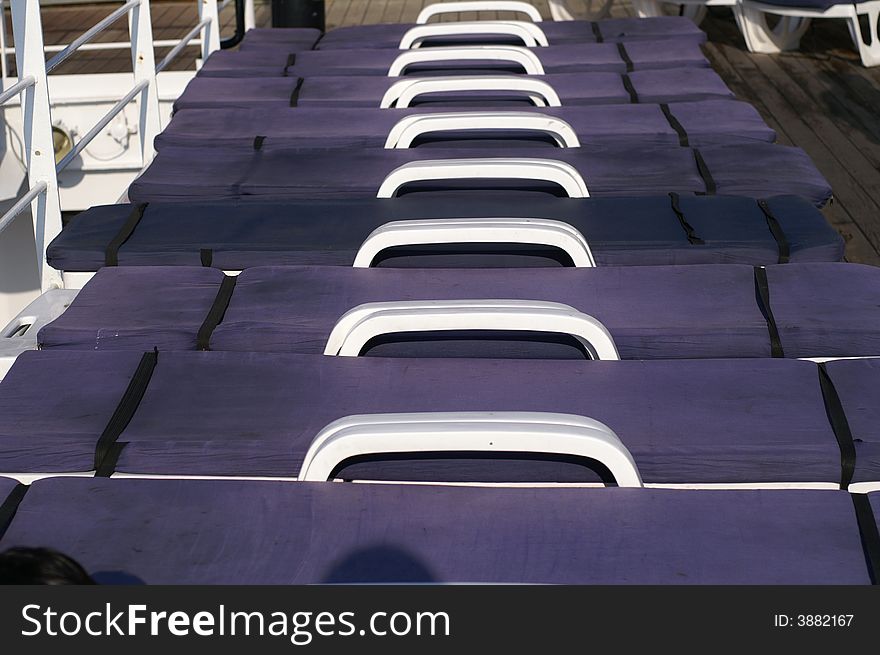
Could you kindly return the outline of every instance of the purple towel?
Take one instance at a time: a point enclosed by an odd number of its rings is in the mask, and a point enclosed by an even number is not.
[[[874,434],[875,427],[880,425],[880,385],[874,383],[873,378],[880,370],[880,359],[867,359],[863,360],[842,360],[826,363],[828,373],[833,382],[840,400],[854,444],[856,456],[853,481],[858,482],[874,481],[875,472],[880,465],[880,438]],[[880,494],[874,494],[875,499],[880,499]],[[880,517],[880,511],[875,509],[876,514]]]
[[[828,419],[816,363],[774,359],[594,362],[525,360],[352,358],[268,353],[204,352],[160,352],[141,401],[117,441],[124,446],[114,470],[135,474],[295,477],[311,442],[323,427],[346,415],[406,412],[505,411],[557,412],[594,418],[610,426],[631,453],[646,483],[839,483],[842,477],[840,449]],[[0,471],[86,471],[92,469],[96,446],[137,367],[141,353],[49,350],[21,355],[0,390]],[[336,477],[361,480],[500,482],[598,482],[590,463],[574,458],[460,454],[450,455],[377,457],[343,464]],[[880,382],[880,368],[855,367],[850,362],[831,371],[848,408],[871,400]],[[880,481],[880,462],[860,443],[856,462],[860,481]],[[880,440],[879,424],[862,422],[859,438],[873,445]],[[849,379],[865,385],[856,389]]]
[[[282,146],[326,148],[383,147],[391,128],[406,116],[450,110],[427,107],[409,109],[321,108],[296,108],[275,107],[246,110],[225,108],[179,111],[155,141],[157,150],[170,146],[216,147],[228,145],[251,145],[257,135],[265,136],[267,142]],[[766,125],[758,112],[748,103],[726,100],[689,103],[672,103],[662,106],[645,104],[528,108],[529,112],[560,118],[572,127],[583,147],[600,145],[609,146],[628,144],[647,146],[673,146],[687,143],[695,146],[718,145],[741,142],[773,142],[776,133]],[[537,147],[552,148],[554,144],[536,133],[511,131],[500,132],[457,132],[425,135],[422,139],[432,139],[446,147],[484,146],[488,140],[499,147],[509,147],[509,139],[518,139],[517,144],[532,144]]]
[[[209,265],[226,270],[239,270],[262,265],[351,265],[363,241],[377,228],[391,221],[431,218],[507,216],[525,218],[539,217],[566,222],[586,235],[594,258],[600,266],[721,263],[774,264],[787,254],[791,262],[843,260],[843,240],[810,203],[799,197],[775,197],[758,202],[745,197],[703,196],[673,197],[668,196],[568,199],[546,196],[512,204],[501,198],[477,198],[450,193],[441,198],[414,194],[388,200],[289,201],[285,203],[151,203],[145,208],[135,228],[118,248],[110,247],[138,207],[121,204],[94,207],[77,215],[47,247],[48,262],[56,269],[70,271],[94,271],[115,260],[119,266]],[[432,268],[557,266],[571,264],[554,249],[507,244],[466,248],[420,246],[382,251],[373,266]]]
[[[25,544],[50,546],[74,556],[100,582],[136,577],[149,584],[294,584],[328,582],[446,582],[612,584],[871,584],[850,499],[846,493],[826,491],[679,491],[640,489],[515,489],[215,481],[83,479],[55,479],[36,482],[22,504],[0,547]]]
[[[379,107],[382,97],[396,78],[373,76],[322,76],[303,79],[292,77],[195,77],[187,86],[184,92],[175,102],[175,111],[190,108],[263,108],[268,106]],[[625,77],[616,73],[564,73],[534,77],[550,84],[558,94],[564,106],[604,104],[678,102],[725,98],[732,99],[733,94],[714,70],[703,68],[671,68],[633,72]],[[418,103],[444,106],[505,106],[524,107],[522,97],[499,93],[462,93],[424,95]]]
[[[197,75],[209,77],[296,76],[303,77],[325,75],[355,75],[384,76],[402,51],[395,49],[350,49],[297,51],[291,47],[275,44],[236,51],[224,50],[214,52],[207,59]],[[698,43],[684,41],[667,40],[663,41],[637,41],[629,43],[569,44],[530,49],[536,54],[546,73],[585,72],[597,72],[601,71],[623,73],[631,71],[687,66],[709,67],[709,63],[703,54]],[[503,71],[518,72],[523,69],[517,64],[488,60],[441,62],[417,64],[407,69],[407,74],[431,71],[449,75],[456,71]]]
[[[599,21],[545,21],[538,24],[551,44],[563,42],[629,42],[639,40],[657,40],[669,38],[678,41],[704,42],[707,36],[689,19],[676,16],[669,16],[649,20],[629,18],[610,19]],[[339,27],[327,32],[318,44],[318,49],[384,47],[396,48],[405,32],[416,25],[412,23],[398,24],[380,24]],[[272,35],[273,30],[253,30],[245,37],[245,42],[251,44],[287,41],[280,35]],[[478,36],[480,43],[497,42],[504,39]],[[297,41],[290,39],[291,45]]]
[[[321,30],[314,28],[252,28],[246,32],[242,41],[242,45],[260,43],[275,43],[305,49],[313,48],[317,42],[323,38]],[[675,29],[671,24],[667,29],[671,30]],[[634,29],[630,27],[628,31]]]
[[[762,298],[759,272],[747,266],[726,265],[662,267],[536,268],[519,271],[507,269],[354,269],[343,267],[256,267],[241,273],[223,317],[209,341],[214,350],[322,353],[331,329],[341,315],[362,303],[393,300],[520,299],[562,302],[602,320],[613,336],[623,359],[653,359],[725,357],[766,357],[772,354],[772,325],[780,334],[777,357],[868,356],[880,354],[880,314],[878,268],[853,264],[818,263],[767,267],[767,295]],[[101,269],[64,314],[39,332],[41,347],[96,350],[195,349],[198,333],[218,293],[223,274],[214,268],[155,267],[112,267]],[[425,336],[419,339],[389,339],[368,345],[369,354],[391,356],[584,357],[566,341],[509,336],[494,341],[465,335]]]
[[[212,148],[165,147],[147,170],[130,185],[128,196],[133,202],[256,197],[253,199],[374,197],[387,175],[400,166],[413,161],[501,156],[535,158],[538,154],[534,147],[476,148],[359,149],[350,151],[308,150],[276,146],[268,139],[258,150],[251,146]],[[555,149],[539,156],[569,163],[581,174],[592,196],[623,195],[657,195],[673,191],[685,194],[713,193],[762,197],[780,194],[801,195],[821,207],[831,197],[831,188],[802,149],[771,144],[753,143],[694,149],[676,147],[650,149],[628,146]],[[517,180],[500,186],[512,197],[516,194],[530,196],[537,192],[560,192],[554,184]],[[428,182],[402,191],[445,191],[462,187],[462,182]],[[469,185],[484,190],[495,186],[484,181]]]

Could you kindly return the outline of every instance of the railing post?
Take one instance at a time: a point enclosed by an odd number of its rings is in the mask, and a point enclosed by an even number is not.
[[[60,273],[47,265],[45,252],[48,242],[60,233],[62,226],[55,159],[41,19],[39,2],[31,0],[11,0],[12,19],[15,38],[16,62],[19,80],[31,75],[35,80],[35,84],[22,92],[21,103],[26,160],[30,189],[43,182],[47,189],[31,203],[39,274],[43,291],[64,286]]]
[[[200,21],[206,18],[211,18],[211,22],[203,29],[201,38],[202,58],[203,62],[213,52],[220,48],[220,27],[218,7],[216,0],[199,0],[199,19]]]
[[[254,0],[246,0],[245,5],[245,18],[244,25],[245,31],[255,28],[255,13]]]
[[[162,128],[160,118],[152,26],[149,0],[141,0],[140,4],[129,12],[129,25],[133,73],[135,83],[147,80],[147,85],[141,93],[138,101],[139,111],[139,133],[142,163],[145,168],[152,160],[155,154],[154,139]]]
[[[2,51],[2,57],[0,57],[0,70],[4,79],[8,77],[8,63],[6,53],[6,32],[5,9],[5,0],[0,0],[0,51]]]

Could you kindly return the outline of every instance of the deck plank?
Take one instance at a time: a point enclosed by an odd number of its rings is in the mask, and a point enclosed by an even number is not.
[[[331,29],[339,26],[342,24],[351,0],[335,0],[326,8],[325,19],[326,28]],[[267,16],[267,20],[263,23],[257,23],[266,26],[269,24],[270,16]]]
[[[705,49],[714,66],[738,97],[753,104],[769,124],[780,133],[780,142],[799,146],[807,152],[833,188],[835,200],[825,215],[847,241],[847,260],[880,265],[880,173],[873,158],[878,143],[872,132],[858,123],[871,112],[870,105],[844,87],[850,78],[866,80],[865,86],[874,90],[880,88],[873,79],[873,71],[865,72],[854,56],[846,57],[843,53],[848,42],[839,38],[832,21],[818,21],[805,38],[803,52],[797,54],[761,55],[748,53],[734,24],[721,11],[713,9],[710,17],[704,24],[712,40]],[[806,80],[807,76],[819,77],[828,66],[833,66],[836,74],[826,74],[822,80]]]
[[[820,171],[831,184],[837,203],[843,211],[843,216],[851,216],[854,228],[859,228],[873,248],[877,249],[876,233],[873,239],[871,233],[878,226],[861,226],[857,220],[858,216],[866,216],[879,211],[849,170],[840,164],[835,155],[820,138],[809,123],[804,120],[800,108],[791,104],[773,84],[753,58],[736,49],[728,47],[724,52],[741,75],[752,82],[752,88],[760,89],[761,102],[756,98],[742,98],[753,103],[759,109],[770,113],[779,126],[783,126],[791,142],[807,151]],[[860,248],[859,253],[847,252],[848,259],[860,259],[868,254]]]

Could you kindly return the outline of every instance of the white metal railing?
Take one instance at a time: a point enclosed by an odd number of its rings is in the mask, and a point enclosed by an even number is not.
[[[16,83],[0,94],[0,105],[6,104],[10,100],[29,87],[33,85],[36,81],[32,76],[27,76]]]
[[[120,18],[126,15],[133,10],[140,7],[142,0],[130,0],[100,21],[91,28],[75,39],[64,49],[49,60],[46,64],[46,72],[49,73],[71,56],[83,45],[90,41],[113,24]]]
[[[212,19],[209,17],[203,19],[175,45],[172,49],[157,66],[156,71],[160,72],[166,68],[180,53],[185,48],[194,40],[196,35],[211,24]],[[199,39],[197,43],[201,44],[203,40]]]
[[[61,214],[55,163],[45,59],[39,3],[26,0],[11,0],[12,17],[16,62],[21,88],[21,107],[23,122],[23,134],[26,168],[28,172],[29,190],[0,220],[0,229],[6,228],[30,203],[32,210],[38,268],[43,290],[61,286],[60,274],[46,266],[45,253],[47,236],[53,237],[61,230]]]
[[[44,45],[39,1],[30,0],[10,0],[16,60],[19,81],[0,93],[0,106],[20,94],[26,166],[30,188],[0,219],[0,235],[29,204],[32,211],[39,274],[43,291],[64,286],[60,274],[46,264],[45,247],[60,231],[62,226],[57,177],[130,102],[137,98],[139,110],[139,142],[142,167],[148,166],[154,155],[153,140],[161,129],[156,74],[167,66],[189,45],[200,44],[203,58],[220,47],[217,0],[199,0],[199,23],[181,39],[161,43],[174,46],[157,67],[155,59],[149,0],[129,0],[67,45],[47,49]],[[55,159],[47,75],[79,50],[90,49],[114,47],[131,47],[133,86],[72,148],[56,165]],[[128,20],[130,42],[126,44],[91,44],[92,39],[126,15]],[[4,77],[7,73],[4,20],[0,19],[0,55]],[[46,62],[45,53],[53,50],[58,52]],[[0,0],[0,17],[5,3]]]
[[[195,34],[201,32],[210,25],[210,18],[206,17],[200,21],[197,27],[180,39],[154,39],[154,47],[159,48],[174,48],[174,54],[169,53],[164,59],[170,61],[177,57],[184,48],[190,46],[202,46],[202,54],[203,58],[219,47],[219,43],[215,45],[208,44],[209,48],[204,47],[205,41],[201,36],[195,39]],[[10,66],[7,58],[14,54],[14,49],[7,46],[6,42],[5,19],[4,13],[0,11],[0,71],[4,78],[8,77]],[[80,51],[101,51],[127,49],[131,47],[130,42],[117,41],[92,43],[84,40],[76,49]],[[245,29],[250,29],[254,27],[254,15],[253,0],[246,0]],[[43,45],[45,53],[61,52],[71,47],[75,43]],[[216,4],[218,14],[234,0],[224,0],[220,2],[205,3],[199,0],[200,10],[202,4]],[[6,0],[0,0],[0,9],[6,5]],[[168,66],[167,62],[157,72]],[[52,68],[47,63],[47,69],[51,72]]]

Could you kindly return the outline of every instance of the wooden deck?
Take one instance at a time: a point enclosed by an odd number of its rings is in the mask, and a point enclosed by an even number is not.
[[[729,10],[714,7],[703,25],[710,38],[705,50],[715,68],[740,99],[753,103],[778,134],[780,143],[797,145],[807,151],[834,189],[834,202],[825,210],[826,216],[847,241],[847,260],[880,265],[880,68],[866,69],[860,65],[843,22],[826,20],[815,22],[805,37],[801,52],[779,55],[754,55],[747,52]],[[423,6],[436,0],[327,0],[326,19],[328,29],[344,25],[413,21]],[[44,8],[46,43],[66,43],[112,10],[112,5],[80,5]],[[154,38],[158,39],[180,38],[195,22],[196,2],[153,2]],[[115,72],[131,70],[126,51],[100,51],[79,54],[65,64],[60,73]],[[99,38],[106,41],[126,40],[127,31],[122,21]],[[257,23],[264,26],[270,25],[270,4],[264,1],[257,6]],[[171,69],[192,68],[197,52],[191,47]],[[615,16],[633,15],[627,0],[617,1],[611,13]],[[507,17],[497,12],[462,14],[461,19],[486,19]],[[230,7],[221,14],[228,33],[233,17]],[[548,18],[547,0],[532,0]],[[582,0],[573,0],[570,4],[576,9],[584,6]],[[165,53],[157,48],[157,58]]]

